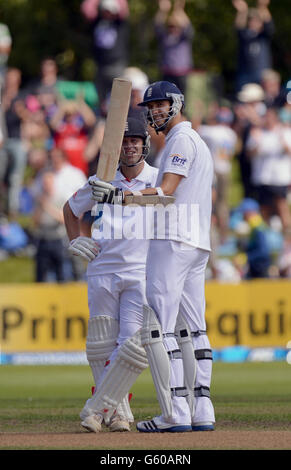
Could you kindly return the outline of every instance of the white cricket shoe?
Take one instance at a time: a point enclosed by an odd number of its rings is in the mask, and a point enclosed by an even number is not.
[[[109,424],[109,430],[112,432],[119,432],[130,431],[130,425],[128,420],[127,420],[123,417],[117,414],[116,414],[112,416],[112,417]]]
[[[88,431],[97,433],[101,431],[102,427],[103,416],[101,414],[95,413],[88,416],[81,422],[81,426],[85,428]]]
[[[158,432],[160,433],[165,432],[187,432],[192,431],[191,424],[181,424],[169,423],[162,420],[161,417],[156,417],[151,420],[138,422],[136,426],[138,431],[146,433],[151,433]]]

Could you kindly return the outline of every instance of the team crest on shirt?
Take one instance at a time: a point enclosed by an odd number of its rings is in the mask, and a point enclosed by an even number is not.
[[[175,166],[184,167],[184,166],[187,161],[188,160],[184,157],[178,154],[171,154],[170,157],[172,161],[171,160],[171,164]]]

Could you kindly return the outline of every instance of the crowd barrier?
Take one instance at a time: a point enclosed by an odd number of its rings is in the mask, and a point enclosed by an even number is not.
[[[48,284],[0,284],[0,363],[86,363],[85,348],[88,316],[87,293],[86,283]],[[255,281],[244,281],[236,284],[208,281],[205,286],[206,296],[206,314],[208,334],[214,354],[214,360],[232,361],[255,360],[277,360],[286,358],[291,348],[291,280],[257,280]]]

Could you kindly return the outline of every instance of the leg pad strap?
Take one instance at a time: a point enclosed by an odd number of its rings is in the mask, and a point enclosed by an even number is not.
[[[199,387],[195,387],[194,390],[195,397],[206,397],[210,398],[210,391],[209,387],[201,386]]]
[[[213,360],[212,351],[211,349],[198,349],[200,350],[195,350],[195,358],[198,360]]]

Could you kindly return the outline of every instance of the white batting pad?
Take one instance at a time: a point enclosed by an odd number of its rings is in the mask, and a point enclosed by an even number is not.
[[[96,385],[104,368],[105,362],[109,357],[116,346],[116,342],[119,330],[119,326],[118,321],[109,316],[101,315],[102,316],[91,317],[88,322],[88,331],[86,345],[86,355],[93,374],[94,380]]]
[[[179,313],[177,319],[175,330],[177,341],[182,353],[183,364],[184,370],[184,382],[187,389],[188,394],[186,398],[190,409],[191,416],[193,417],[195,413],[195,398],[194,391],[196,376],[197,367],[193,343],[192,341],[191,332],[187,322],[181,313]]]
[[[131,411],[130,405],[129,402],[128,395],[126,395],[122,400],[117,407],[116,411],[118,415],[124,418],[128,421],[130,422],[134,422],[134,417]]]
[[[161,326],[153,310],[145,304],[143,309],[144,319],[143,326],[141,332],[141,341],[146,351],[153,380],[156,388],[157,396],[164,418],[172,418],[172,406],[170,382],[171,374],[171,369],[168,354],[163,343],[163,339]]]
[[[127,396],[130,389],[140,374],[148,365],[146,353],[141,344],[140,329],[134,336],[126,340],[120,347],[114,361],[110,363],[106,374],[98,389],[92,398],[88,400],[83,411],[91,414],[98,411],[103,413],[106,408],[106,419],[110,418],[119,403]]]

